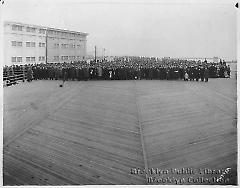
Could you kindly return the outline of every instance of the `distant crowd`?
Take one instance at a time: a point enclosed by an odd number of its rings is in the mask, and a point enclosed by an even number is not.
[[[207,82],[209,78],[226,78],[230,77],[230,67],[223,61],[216,63],[204,61],[194,61],[170,59],[162,59],[142,57],[118,57],[110,61],[108,60],[93,60],[89,62],[85,61],[80,61],[68,63],[65,62],[61,63],[33,64],[7,66],[3,67],[4,75],[13,76],[16,72],[24,70],[27,76],[27,81],[38,80],[61,80],[65,81],[70,80],[124,80],[145,79],[150,80],[154,79],[163,80],[205,81]]]

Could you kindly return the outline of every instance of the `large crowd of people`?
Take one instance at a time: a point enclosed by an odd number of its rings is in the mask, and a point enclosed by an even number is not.
[[[208,78],[223,78],[230,77],[230,67],[223,61],[216,63],[204,61],[194,61],[170,59],[164,59],[141,57],[117,57],[111,60],[78,61],[69,63],[64,62],[58,63],[37,64],[19,65],[7,66],[3,67],[4,75],[9,75],[13,76],[15,72],[23,70],[26,73],[28,81],[37,80],[61,80],[65,81],[70,80],[122,80],[145,79],[173,80],[198,81],[208,81]]]

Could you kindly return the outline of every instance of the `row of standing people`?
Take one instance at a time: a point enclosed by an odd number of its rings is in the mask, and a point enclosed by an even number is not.
[[[141,68],[141,67],[137,69],[124,67],[118,68],[113,68],[91,67],[72,66],[66,67],[62,67],[56,66],[58,67],[33,67],[33,75],[34,79],[47,79],[54,80],[63,79],[64,81],[69,80],[125,80],[142,79],[146,79],[153,80],[151,79],[170,80],[178,80],[176,79],[184,80],[187,72],[188,78],[190,81],[195,80],[197,81],[201,79],[209,77],[209,69],[206,67],[189,67],[185,68],[177,67],[170,67],[148,68]]]
[[[207,77],[213,78],[220,77],[230,77],[230,67],[222,64],[216,66],[215,64],[207,63],[197,63],[185,61],[175,62],[159,62],[155,61],[149,62],[145,60],[134,59],[130,61],[122,61],[118,59],[113,62],[106,61],[100,62],[101,61],[87,63],[86,61],[79,62],[65,63],[41,64],[31,65],[27,65],[4,67],[4,71],[13,76],[15,71],[24,70],[27,75],[28,81],[31,81],[33,79],[45,79],[56,80],[60,79],[69,80],[84,80],[99,79],[110,80],[108,79],[117,80],[142,79],[165,79],[169,80],[178,79],[185,79],[187,75],[188,80],[198,80]]]

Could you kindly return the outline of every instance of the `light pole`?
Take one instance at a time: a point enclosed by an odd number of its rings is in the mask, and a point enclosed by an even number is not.
[[[96,61],[96,44],[95,46],[95,63]]]

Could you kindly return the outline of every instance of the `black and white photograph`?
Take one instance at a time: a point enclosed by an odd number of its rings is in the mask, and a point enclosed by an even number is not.
[[[28,185],[53,186],[75,185],[79,186],[100,185],[216,185],[238,185],[238,136],[237,124],[238,120],[237,101],[237,71],[238,7],[237,1],[231,0],[0,0],[1,35],[2,102],[2,182],[3,186],[24,186]]]

